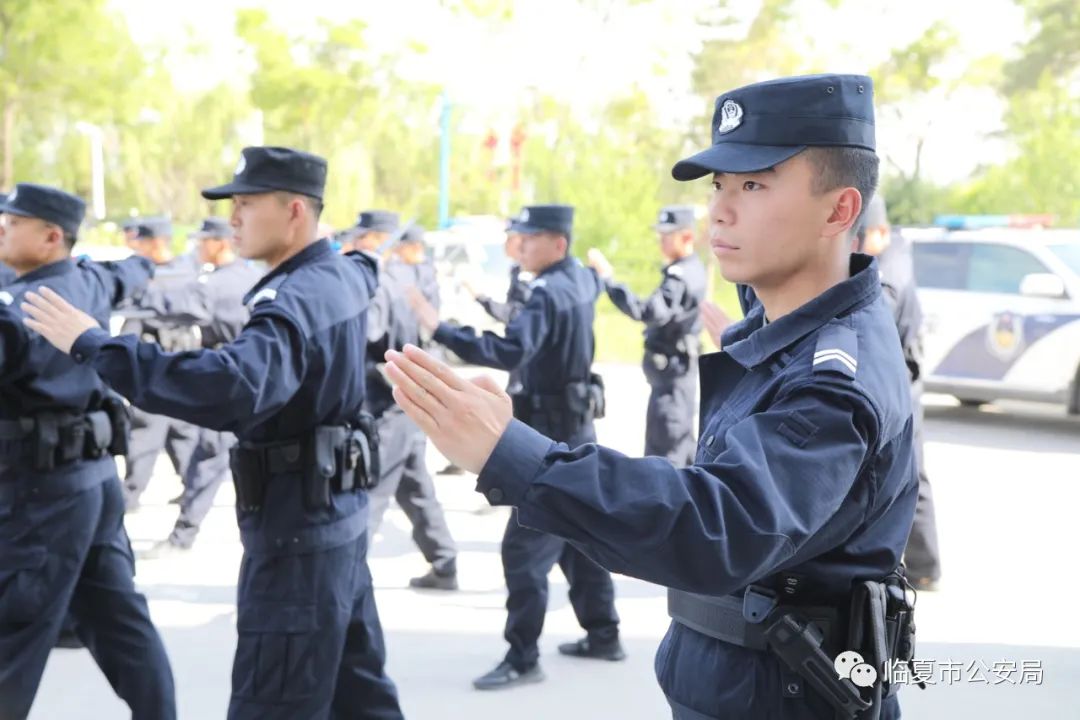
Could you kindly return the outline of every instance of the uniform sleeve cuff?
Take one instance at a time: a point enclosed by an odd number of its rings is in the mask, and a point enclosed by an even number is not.
[[[73,344],[70,353],[71,358],[77,363],[81,364],[92,360],[96,355],[104,343],[108,341],[111,337],[106,331],[100,328],[91,328],[86,331],[77,338]]]
[[[433,339],[440,344],[446,345],[453,340],[454,334],[454,327],[444,322],[440,322],[433,335]]]
[[[522,501],[529,486],[542,468],[554,442],[532,428],[517,420],[512,420],[478,476],[476,490],[484,495],[491,505],[517,505]]]

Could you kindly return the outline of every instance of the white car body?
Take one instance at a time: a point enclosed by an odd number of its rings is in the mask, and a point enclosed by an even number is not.
[[[923,309],[923,374],[926,391],[951,394],[970,405],[1004,398],[1065,404],[1071,414],[1080,410],[1080,230],[998,229],[948,232],[940,229],[902,231],[911,242],[919,298]]]

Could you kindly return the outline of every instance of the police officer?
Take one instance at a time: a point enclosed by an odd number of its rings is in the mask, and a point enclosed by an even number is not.
[[[0,262],[0,288],[12,282],[16,279],[16,274],[14,270],[2,262]],[[6,201],[6,195],[0,193],[0,202]]]
[[[595,273],[567,254],[572,236],[573,207],[562,205],[543,205],[524,208],[515,227],[523,236],[523,267],[536,275],[527,304],[507,325],[504,337],[488,332],[478,336],[472,328],[456,328],[440,322],[433,306],[414,296],[414,304],[421,324],[434,332],[434,339],[452,350],[466,362],[521,372],[521,392],[513,396],[514,415],[537,431],[559,439],[572,447],[595,441],[594,417],[602,413],[599,378],[590,372],[594,351],[593,325],[595,302],[603,287]],[[610,574],[559,537],[530,529],[512,513],[500,547],[508,592],[505,637],[511,647],[504,660],[488,673],[474,681],[476,689],[489,690],[542,681],[538,644],[547,608],[548,590],[547,576],[556,561],[570,584],[569,597],[580,625],[587,631],[587,638],[559,646],[560,653],[580,657],[620,661],[625,657],[618,635],[619,619],[614,606],[614,590]]]
[[[202,348],[217,348],[234,340],[247,322],[250,315],[243,301],[244,296],[264,273],[258,264],[237,257],[232,246],[232,228],[225,218],[209,217],[189,236],[198,242],[197,253],[202,270],[195,280],[184,286],[167,288],[153,287],[140,299],[140,307],[151,310],[164,322],[193,325],[198,329]],[[175,551],[190,549],[222,483],[229,472],[229,451],[235,444],[235,437],[230,433],[200,427],[197,442],[183,477],[184,492],[181,497],[179,515],[170,536],[139,556],[147,558],[159,557]]]
[[[909,244],[899,233],[893,233],[888,220],[886,204],[881,195],[875,195],[870,201],[858,234],[857,244],[860,251],[878,258],[884,295],[892,308],[911,382],[914,425],[913,441],[918,471],[919,489],[914,520],[904,556],[908,579],[920,590],[936,590],[941,574],[940,556],[932,491],[926,470],[923,437],[922,381],[921,376],[922,348],[921,330],[923,317],[915,286],[913,261]]]
[[[238,585],[238,643],[234,662],[229,718],[402,718],[393,684],[383,671],[385,650],[366,561],[366,487],[372,468],[370,451],[373,429],[357,429],[363,420],[366,314],[376,279],[374,264],[365,256],[336,254],[325,240],[315,240],[326,176],[326,160],[308,153],[280,147],[245,147],[231,184],[202,191],[207,199],[233,198],[232,225],[241,257],[264,260],[271,269],[246,296],[252,317],[234,341],[217,348],[172,354],[132,336],[111,337],[49,290],[29,296],[30,325],[80,363],[97,371],[111,386],[151,412],[179,415],[198,425],[236,433],[240,442],[233,452],[233,474],[237,489],[237,512],[244,552]]]
[[[165,450],[177,475],[185,477],[199,438],[199,430],[196,426],[176,419],[148,413],[135,407],[132,411],[132,432],[125,464],[124,486],[126,507],[129,512],[137,509],[142,494],[150,482],[158,455]],[[137,220],[134,227],[135,232],[129,245],[135,254],[151,260],[158,269],[151,287],[165,289],[187,288],[196,279],[198,264],[191,253],[174,257],[171,250],[172,224],[167,218],[156,216]],[[136,334],[170,351],[197,349],[200,344],[191,324],[157,317],[153,310],[134,303],[120,314],[128,316],[121,328],[121,334]]]
[[[467,383],[415,347],[388,357],[396,398],[445,455],[479,474],[477,488],[493,504],[516,506],[522,525],[566,538],[610,570],[667,585],[673,622],[656,656],[656,674],[676,718],[897,718],[899,683],[885,683],[885,664],[910,659],[913,631],[909,593],[898,568],[912,522],[917,493],[908,374],[890,309],[883,297],[875,259],[850,252],[853,228],[877,181],[871,78],[863,76],[823,75],[772,80],[720,95],[711,125],[713,146],[673,167],[675,179],[713,178],[708,239],[726,280],[753,286],[756,298],[746,317],[726,330],[721,352],[701,357],[702,425],[695,466],[680,469],[659,458],[632,459],[597,445],[566,446],[511,418],[510,401],[492,381]]]
[[[423,589],[454,590],[458,588],[456,565],[457,551],[426,464],[427,438],[394,402],[380,362],[387,349],[401,350],[406,344],[421,344],[419,324],[408,301],[408,291],[413,288],[437,308],[439,301],[438,286],[432,269],[426,259],[423,228],[413,225],[403,233],[380,277],[380,284],[369,312],[367,374],[368,410],[376,419],[379,438],[381,476],[378,485],[370,494],[369,543],[380,525],[392,496],[397,500],[413,527],[412,537],[431,567],[425,575],[410,580],[410,586]]]
[[[135,719],[176,718],[175,695],[171,670],[160,638],[151,620],[145,598],[134,589],[132,552],[123,525],[123,499],[113,455],[123,452],[127,420],[122,400],[111,394],[92,369],[79,365],[24,327],[21,306],[25,292],[45,284],[91,314],[94,326],[107,324],[114,303],[143,291],[153,271],[150,263],[138,257],[114,264],[70,259],[85,208],[82,199],[48,186],[20,183],[0,208],[0,257],[18,273],[18,279],[0,292],[0,554],[4,559],[0,580],[0,719],[27,718],[49,655],[68,613],[75,618],[79,636],[119,696],[128,704]]]
[[[466,289],[492,318],[506,325],[518,314],[528,301],[532,276],[521,269],[523,235],[517,230],[517,219],[513,218],[508,221],[504,251],[512,263],[510,271],[510,281],[504,303],[500,302],[483,294],[475,292],[471,285],[465,284]],[[516,368],[509,371],[507,393],[512,394],[519,392],[521,387],[520,374]],[[452,462],[439,471],[439,475],[461,475],[465,472]]]
[[[631,318],[645,323],[645,353],[643,369],[651,389],[646,418],[646,437],[644,454],[665,457],[677,466],[691,466],[695,455],[694,426],[697,390],[697,367],[701,326],[700,307],[705,295],[707,282],[705,267],[695,252],[695,219],[693,207],[671,206],[661,210],[655,229],[659,235],[662,255],[666,261],[659,286],[646,300],[636,297],[626,285],[615,281],[613,267],[598,249],[589,249],[589,263],[604,280],[608,296],[618,309]]]
[[[343,242],[343,250],[357,250],[372,253],[382,253],[386,251],[391,240],[395,239],[400,229],[400,220],[398,214],[390,211],[382,210],[366,210],[358,213],[357,224],[352,228],[351,242]]]
[[[523,272],[521,267],[523,235],[516,228],[516,219],[511,219],[508,224],[504,249],[506,255],[511,260],[510,279],[505,301],[501,302],[480,293],[473,293],[476,300],[491,317],[501,323],[507,324],[516,316],[528,301],[530,280],[529,274]],[[470,286],[468,291],[473,292]]]

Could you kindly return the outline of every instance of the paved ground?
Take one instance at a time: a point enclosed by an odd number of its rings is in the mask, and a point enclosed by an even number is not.
[[[1075,570],[1080,499],[1080,422],[1065,419],[1054,409],[1017,405],[978,412],[951,407],[948,399],[930,398],[927,454],[936,493],[946,574],[941,593],[921,595],[919,609],[920,656],[936,662],[930,670],[937,685],[926,690],[908,689],[903,693],[906,718],[1075,718],[1080,716],[1080,624],[1074,619],[1080,581]],[[618,604],[630,657],[625,664],[578,663],[555,654],[555,643],[579,636],[560,573],[553,572],[551,605],[541,651],[548,683],[505,693],[484,694],[471,690],[470,681],[502,656],[503,591],[498,549],[506,511],[488,509],[467,478],[441,478],[439,486],[460,551],[462,591],[454,594],[417,593],[402,588],[425,567],[411,544],[404,515],[391,510],[370,560],[390,653],[389,670],[398,683],[407,717],[421,719],[665,718],[666,706],[652,679],[652,654],[667,625],[663,590],[632,579],[618,579]],[[222,493],[194,552],[181,559],[140,563],[138,581],[150,599],[153,616],[164,634],[177,680],[181,719],[223,718],[235,635],[234,592],[240,552],[231,505],[232,492]],[[130,717],[83,650],[53,653],[31,719],[109,720]],[[609,418],[600,424],[600,441],[633,454],[640,449],[646,388],[636,367],[615,366],[602,369],[609,386]],[[165,501],[179,490],[165,462],[147,495],[148,507],[127,519],[136,548],[167,534],[176,513]],[[1025,662],[1041,676],[1018,682]],[[434,452],[428,462],[433,471],[443,464]]]

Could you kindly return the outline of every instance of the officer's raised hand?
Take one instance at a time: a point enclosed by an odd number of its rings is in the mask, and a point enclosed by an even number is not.
[[[711,301],[706,300],[701,303],[701,315],[703,324],[710,337],[717,348],[720,349],[722,345],[722,334],[731,323],[731,319],[721,308]]]
[[[402,353],[392,351],[386,352],[387,372],[394,384],[394,399],[405,412],[423,431],[450,462],[475,474],[481,471],[513,417],[510,397],[488,376],[481,376],[470,382],[457,375],[447,366],[415,346],[407,345]]]
[[[69,353],[76,340],[89,329],[99,327],[97,321],[70,304],[54,291],[46,287],[39,287],[40,293],[28,292],[21,307],[28,317],[23,320],[26,326],[40,334],[62,352]]]
[[[590,248],[587,253],[587,258],[589,266],[593,268],[602,279],[609,280],[614,277],[614,268],[601,251],[595,248]]]

